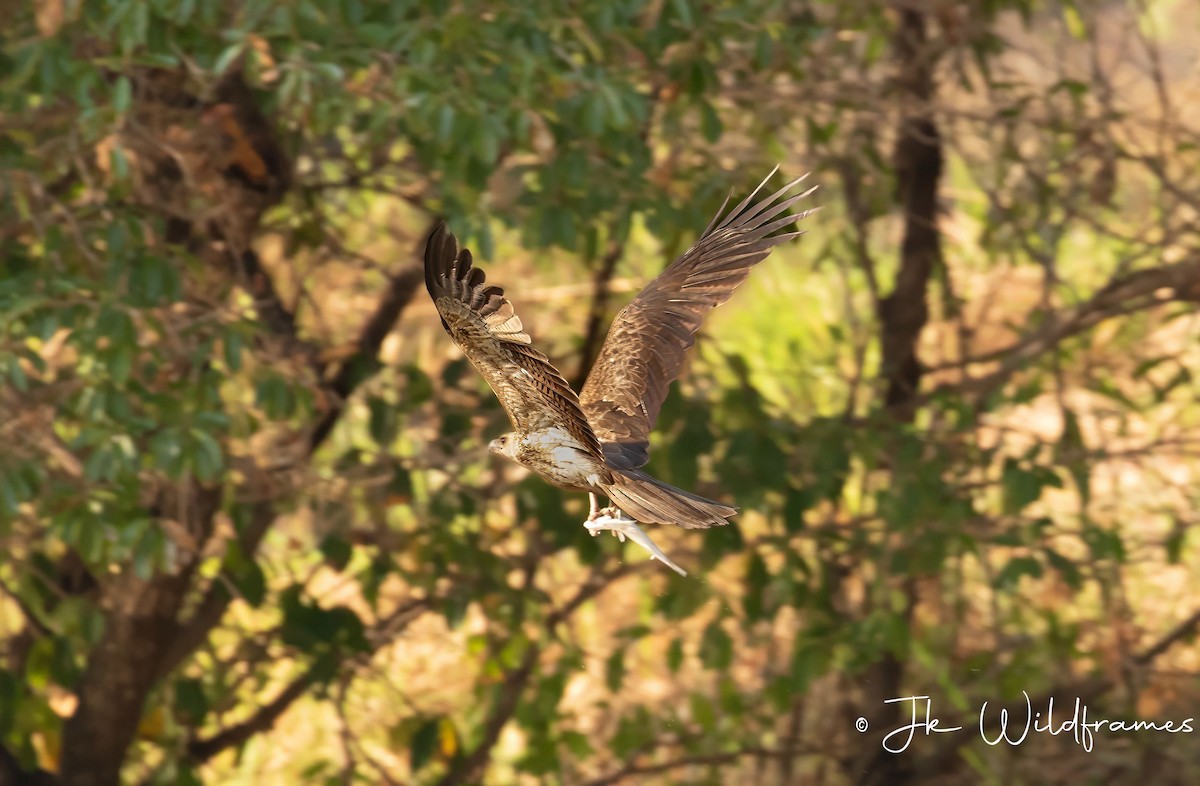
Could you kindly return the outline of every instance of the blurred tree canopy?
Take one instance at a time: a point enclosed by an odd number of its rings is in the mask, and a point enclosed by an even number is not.
[[[969,732],[918,740],[903,756],[882,751],[882,736],[908,717],[889,697],[932,695],[941,716],[972,728],[980,704],[1086,700],[1110,717],[1175,718],[1195,705],[1196,469],[1200,422],[1195,402],[1200,274],[1200,126],[1188,31],[1200,18],[1194,2],[889,2],[645,0],[482,2],[44,0],[0,4],[9,22],[0,37],[0,564],[0,784],[383,783],[468,784],[1060,782],[1064,778],[1194,783],[1196,764],[1185,735],[1108,735],[1095,758],[1059,738],[990,748]],[[673,483],[737,501],[744,513],[726,529],[654,534],[693,575],[682,579],[614,540],[587,537],[584,501],[486,459],[481,446],[507,425],[483,382],[451,351],[421,290],[420,245],[433,220],[444,217],[508,289],[539,343],[580,379],[616,307],[698,234],[729,190],[748,190],[777,162],[823,184],[809,236],[766,261],[703,337],[690,372],[665,405],[650,469]]]

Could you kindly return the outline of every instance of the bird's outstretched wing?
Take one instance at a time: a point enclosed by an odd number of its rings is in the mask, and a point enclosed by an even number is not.
[[[602,455],[599,443],[580,408],[578,397],[547,357],[533,348],[519,318],[499,287],[486,285],[483,270],[473,267],[470,250],[459,249],[455,238],[441,222],[427,240],[424,260],[426,285],[447,332],[491,387],[518,432],[554,427],[563,428],[598,457]]]
[[[752,266],[766,258],[774,246],[799,236],[801,231],[773,234],[809,214],[811,210],[796,215],[787,212],[792,205],[812,193],[815,187],[775,203],[808,176],[796,179],[761,201],[750,204],[778,169],[722,219],[729,197],[699,239],[683,254],[642,290],[638,297],[617,315],[579,397],[590,424],[602,443],[609,465],[627,469],[643,466],[648,461],[648,438],[671,384],[679,374],[686,351],[694,344],[694,336],[708,311],[725,302],[748,275]]]

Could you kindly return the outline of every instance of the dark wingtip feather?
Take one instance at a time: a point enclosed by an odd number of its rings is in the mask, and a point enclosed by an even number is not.
[[[457,255],[457,243],[455,237],[449,232],[445,221],[439,221],[428,237],[425,245],[424,262],[425,283],[430,296],[436,300],[439,291],[445,288],[444,281],[447,276],[447,270],[452,264]]]

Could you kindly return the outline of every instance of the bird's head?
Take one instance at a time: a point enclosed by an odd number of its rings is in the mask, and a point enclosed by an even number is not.
[[[491,453],[500,455],[513,461],[517,461],[516,454],[519,442],[518,436],[514,433],[508,433],[490,441],[488,448]]]

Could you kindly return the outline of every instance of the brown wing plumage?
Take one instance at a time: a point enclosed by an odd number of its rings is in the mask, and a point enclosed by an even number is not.
[[[550,427],[562,427],[598,457],[603,455],[598,440],[580,408],[578,397],[547,357],[530,346],[531,342],[512,306],[504,297],[502,288],[486,284],[483,270],[473,267],[470,250],[459,249],[454,235],[441,222],[427,240],[425,255],[425,275],[427,288],[447,332],[491,387],[519,433]]]
[[[782,215],[796,202],[812,193],[816,187],[774,203],[808,176],[798,178],[756,204],[750,205],[774,172],[721,221],[728,198],[699,239],[690,248],[644,288],[637,298],[616,316],[580,396],[581,405],[612,466],[628,469],[642,466],[648,461],[648,438],[670,386],[680,372],[686,351],[694,344],[694,336],[707,313],[727,300],[748,275],[751,268],[767,257],[773,247],[804,233],[797,231],[774,234],[812,212]]]

